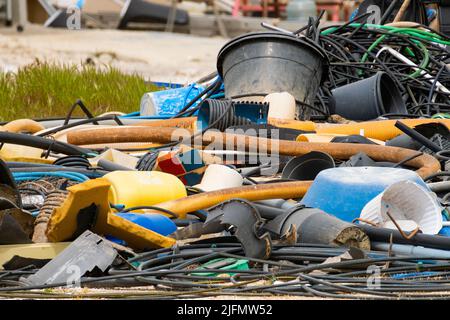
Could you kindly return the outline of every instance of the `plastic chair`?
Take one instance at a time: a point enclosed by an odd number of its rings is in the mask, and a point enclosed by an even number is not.
[[[280,17],[280,12],[285,11],[286,5],[284,4],[280,4],[278,0],[271,0],[274,2],[270,4],[269,0],[262,0],[257,4],[252,3],[248,0],[236,0],[234,4],[232,12],[232,16],[236,17],[242,15],[246,15],[250,13],[260,12],[263,17],[268,17],[269,13],[274,13],[276,17]]]

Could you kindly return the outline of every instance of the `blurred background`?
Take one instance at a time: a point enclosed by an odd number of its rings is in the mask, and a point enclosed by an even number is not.
[[[296,30],[308,22],[308,18],[323,10],[322,24],[335,23],[348,20],[351,14],[358,5],[358,1],[344,0],[150,0],[0,0],[0,69],[6,72],[16,72],[21,67],[31,64],[37,60],[43,62],[54,62],[80,65],[89,64],[99,67],[112,66],[126,73],[137,73],[147,80],[184,83],[190,82],[214,70],[218,51],[229,38],[248,32],[262,30],[261,21],[289,30]]]

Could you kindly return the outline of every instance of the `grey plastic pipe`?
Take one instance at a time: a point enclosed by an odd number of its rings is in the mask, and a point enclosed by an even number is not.
[[[436,192],[443,192],[450,191],[450,181],[440,181],[442,182],[428,183],[427,185],[430,189],[431,191]]]
[[[393,244],[391,250],[394,254],[403,255],[419,257],[425,257],[429,258],[432,257],[438,259],[450,259],[450,251],[437,249],[428,248],[420,246],[405,245],[397,244]],[[371,245],[372,250],[389,251],[390,249],[390,244],[381,242],[372,242]]]
[[[281,209],[283,209],[287,210],[295,206],[296,206],[296,204],[283,199],[271,199],[267,200],[261,200],[256,202],[260,203],[264,205],[271,206]]]

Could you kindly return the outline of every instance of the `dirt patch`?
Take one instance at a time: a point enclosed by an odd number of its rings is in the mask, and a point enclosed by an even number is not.
[[[183,83],[195,80],[215,70],[217,53],[227,40],[219,37],[211,38],[205,38],[188,35],[157,32],[139,31],[95,30],[85,30],[75,31],[45,28],[40,26],[31,25],[22,33],[16,33],[14,29],[0,28],[0,68],[6,71],[13,71],[38,59],[44,61],[53,61],[80,64],[88,62],[101,66],[106,65],[112,65],[127,73],[138,73],[151,80],[156,81],[179,82]]]

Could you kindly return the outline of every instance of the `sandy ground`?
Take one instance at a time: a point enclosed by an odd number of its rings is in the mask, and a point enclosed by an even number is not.
[[[16,71],[18,67],[31,63],[36,59],[79,64],[91,60],[98,65],[109,64],[129,73],[136,72],[143,75],[146,79],[154,81],[179,82],[183,83],[195,80],[215,70],[217,53],[227,40],[219,37],[211,38],[196,37],[190,35],[143,31],[93,30],[85,30],[75,31],[56,29],[50,29],[39,26],[31,25],[22,33],[17,33],[13,28],[0,28],[0,69],[7,71]]]

